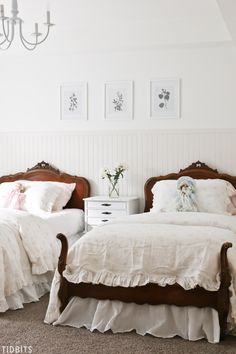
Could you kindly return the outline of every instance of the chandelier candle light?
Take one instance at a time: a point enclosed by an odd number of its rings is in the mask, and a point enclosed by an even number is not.
[[[110,198],[115,197],[119,197],[119,183],[118,185],[119,178],[124,176],[124,171],[128,170],[127,169],[127,168],[124,164],[120,164],[116,167],[112,173],[108,168],[104,168],[102,171],[101,175],[102,179],[103,179],[107,178],[109,182],[109,196]]]
[[[12,17],[6,17],[4,11],[4,5],[0,5],[0,21],[2,25],[2,33],[0,33],[0,45],[0,49],[6,50],[10,47],[14,40],[15,34],[15,29],[18,24],[19,28],[19,35],[22,45],[28,50],[34,50],[37,46],[45,41],[49,35],[50,27],[55,25],[51,23],[50,16],[50,11],[46,11],[46,23],[44,23],[47,27],[46,33],[42,39],[39,38],[43,35],[39,31],[38,23],[35,23],[35,32],[31,35],[35,37],[35,41],[29,41],[24,37],[23,32],[23,25],[22,27],[24,21],[18,16],[19,11],[18,10],[18,5],[17,0],[12,0],[12,11],[11,9]],[[1,40],[2,36],[4,40]]]

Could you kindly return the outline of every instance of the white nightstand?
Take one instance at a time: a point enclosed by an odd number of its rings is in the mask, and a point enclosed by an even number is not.
[[[103,224],[115,218],[137,213],[139,212],[139,197],[125,197],[111,198],[104,196],[93,196],[95,197],[84,198],[85,206],[84,210],[85,212],[85,231],[88,231],[89,227],[98,226]]]

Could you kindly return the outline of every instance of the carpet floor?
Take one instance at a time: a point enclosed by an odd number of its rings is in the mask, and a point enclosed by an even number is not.
[[[144,336],[138,335],[134,332],[118,334],[114,334],[110,332],[104,334],[97,332],[92,333],[85,329],[79,329],[68,327],[56,327],[44,324],[43,321],[48,301],[48,296],[44,296],[39,302],[25,305],[24,309],[15,311],[8,311],[4,314],[0,314],[0,354],[5,353],[26,353],[31,352],[34,354],[132,354],[236,354],[236,337],[228,336],[224,341],[219,344],[211,344],[204,340],[193,342],[187,341],[177,337],[168,339],[156,338],[148,335]]]

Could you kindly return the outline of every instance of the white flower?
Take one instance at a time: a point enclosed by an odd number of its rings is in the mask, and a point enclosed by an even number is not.
[[[121,176],[123,179],[123,172],[127,170],[127,166],[125,164],[121,163],[120,163],[116,166],[118,167],[115,167],[113,172],[109,172],[111,171],[107,168],[104,168],[102,169],[100,174],[102,179],[107,178],[108,178],[111,183],[112,180],[117,181],[118,181]]]
[[[120,164],[119,164],[117,168],[122,169],[124,171],[128,170],[128,166],[126,164],[122,163]]]
[[[108,175],[109,173],[110,175],[109,170],[108,168],[102,168],[100,172],[101,178],[103,179],[107,177],[108,177]]]

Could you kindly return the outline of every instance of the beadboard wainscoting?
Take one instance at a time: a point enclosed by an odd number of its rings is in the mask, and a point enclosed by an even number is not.
[[[65,132],[34,132],[0,133],[0,144],[1,148],[0,161],[0,175],[24,171],[38,162],[43,160],[66,172],[86,177],[91,182],[91,195],[107,195],[107,181],[100,178],[100,171],[103,166],[111,168],[118,163],[122,162],[128,165],[128,170],[120,184],[121,195],[131,196],[136,195],[140,197],[140,211],[143,211],[143,187],[145,182],[149,177],[177,171],[198,160],[206,163],[210,166],[217,169],[221,172],[227,172],[236,175],[236,130],[162,130],[130,131],[101,131]]]

